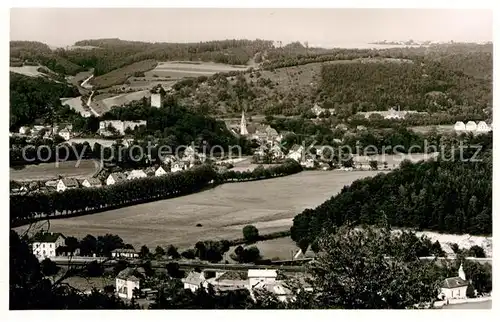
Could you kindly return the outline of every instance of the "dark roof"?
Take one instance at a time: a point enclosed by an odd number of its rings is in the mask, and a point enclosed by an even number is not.
[[[102,182],[97,178],[92,178],[94,177],[86,179],[89,183],[91,186],[96,185],[102,185]]]
[[[68,187],[78,187],[79,185],[77,180],[72,178],[63,178],[65,179],[61,179],[65,186]]]
[[[466,286],[468,285],[468,282],[459,277],[452,277],[444,280],[442,287],[445,288],[454,288]]]
[[[118,172],[116,172],[109,175],[116,181],[114,182],[126,180],[126,175],[124,173]]]
[[[126,280],[137,281],[144,278],[144,274],[143,270],[130,267],[128,267],[121,271],[117,276],[117,278]]]
[[[216,281],[225,280],[246,280],[248,279],[248,275],[246,271],[229,271],[216,278]]]
[[[139,253],[133,249],[123,249],[119,248],[121,249],[116,249],[111,252],[118,253]]]
[[[39,242],[50,243],[54,243],[60,236],[63,238],[65,238],[63,234],[59,233],[45,233],[41,234],[38,234],[33,237],[33,242]]]

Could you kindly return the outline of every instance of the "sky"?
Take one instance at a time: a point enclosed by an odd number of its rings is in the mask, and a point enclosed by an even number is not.
[[[27,40],[40,41],[52,46],[69,46],[80,40],[102,38],[118,38],[126,40],[157,42],[192,42],[227,39],[252,39],[281,40],[283,44],[293,41],[308,41],[310,46],[319,45],[328,46],[337,44],[356,43],[365,43],[382,40],[395,41],[401,40],[470,41],[493,41],[493,14],[491,10],[483,9],[286,9],[213,9],[133,8],[129,9],[115,8],[71,8],[67,9],[51,8],[15,8],[10,11],[10,40]]]

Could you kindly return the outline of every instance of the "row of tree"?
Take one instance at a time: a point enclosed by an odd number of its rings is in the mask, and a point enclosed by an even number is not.
[[[212,183],[216,184],[226,182],[230,179],[242,178],[235,173],[231,178],[219,175],[211,165],[204,165],[184,171],[176,172],[165,176],[157,177],[149,177],[127,181],[118,184],[96,188],[69,189],[62,192],[40,193],[35,193],[20,195],[14,195],[10,196],[11,225],[15,226],[33,221],[61,216],[68,216],[77,214],[102,211],[106,209],[124,207],[135,204],[187,194],[197,191]],[[254,179],[261,179],[301,172],[301,166],[292,159],[272,170],[257,169],[249,174]],[[247,179],[245,173],[243,180]]]

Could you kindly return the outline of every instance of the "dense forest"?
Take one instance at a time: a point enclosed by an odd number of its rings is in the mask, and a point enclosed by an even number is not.
[[[483,146],[482,153],[475,157],[481,162],[469,162],[458,159],[460,151],[447,151],[437,160],[415,163],[403,162],[399,168],[387,174],[380,174],[374,177],[359,180],[343,188],[341,192],[314,209],[306,209],[295,217],[291,232],[292,239],[298,243],[307,244],[313,243],[321,233],[347,223],[351,225],[376,224],[385,221],[396,227],[408,227],[449,233],[492,234],[492,161],[491,154],[492,148],[490,135],[490,145]],[[466,149],[462,154],[469,160],[475,152],[475,149]],[[456,157],[450,162],[451,156]]]
[[[11,72],[10,77],[10,129],[14,130],[23,125],[29,125],[33,123],[38,119],[46,119],[52,121],[55,113],[59,110],[63,113],[67,113],[62,108],[60,100],[61,97],[75,97],[79,95],[77,88],[40,77],[30,77]]]
[[[56,72],[72,75],[85,69],[93,68],[96,76],[102,75],[121,67],[142,61],[152,59],[157,61],[180,60],[191,60],[212,61],[220,63],[244,65],[258,52],[271,48],[273,41],[257,40],[229,40],[192,43],[152,43],[114,39],[95,39],[75,42],[75,46],[89,46],[85,48],[75,48],[67,49],[59,48],[53,51],[45,44],[37,42],[19,41],[11,42],[11,57],[23,60],[37,62],[50,68]]]
[[[324,65],[321,72],[321,83],[318,90],[320,96],[332,103],[341,103],[340,107],[336,112],[338,116],[343,115],[347,116],[360,112],[379,110],[386,110],[390,107],[400,106],[402,110],[412,110],[432,113],[445,111],[451,114],[462,114],[466,112],[480,114],[486,108],[492,104],[492,82],[468,76],[460,71],[454,71],[440,62],[428,61],[424,63],[414,62],[370,62],[355,62],[348,64],[334,64]]]

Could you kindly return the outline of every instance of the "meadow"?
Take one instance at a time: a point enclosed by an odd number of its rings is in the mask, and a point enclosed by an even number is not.
[[[181,248],[192,247],[197,241],[212,239],[233,239],[242,237],[242,228],[248,224],[255,225],[261,233],[267,233],[286,230],[291,227],[294,216],[306,208],[313,208],[339,192],[345,186],[360,178],[376,175],[376,171],[343,172],[337,171],[305,171],[298,174],[269,180],[238,183],[228,183],[195,194],[154,202],[79,217],[51,220],[50,225],[51,231],[81,238],[88,234],[99,235],[110,233],[119,235],[125,242],[133,245],[137,248],[144,244],[150,247],[173,245]],[[27,226],[16,228],[17,231],[24,231]]]
[[[77,161],[67,161],[56,163],[42,163],[35,165],[28,165],[20,169],[10,168],[10,180],[19,181],[43,181],[56,179],[60,176],[67,178],[71,178],[84,179],[90,177],[100,169],[100,164],[93,160],[81,160],[78,166],[76,166]]]

